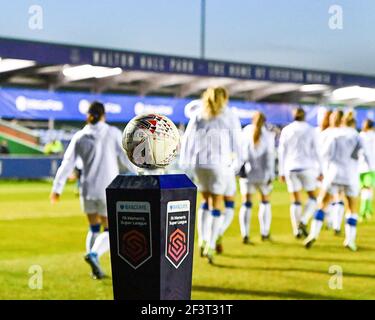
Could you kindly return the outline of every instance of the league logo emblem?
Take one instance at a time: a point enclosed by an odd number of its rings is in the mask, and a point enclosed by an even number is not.
[[[139,267],[152,257],[151,232],[150,204],[147,202],[133,202],[121,201],[117,203],[117,215],[118,255],[133,268],[136,269]]]
[[[168,202],[167,206],[166,229],[166,239],[165,256],[177,270],[189,253],[189,230],[190,208],[190,202],[185,200],[183,201],[176,201]]]

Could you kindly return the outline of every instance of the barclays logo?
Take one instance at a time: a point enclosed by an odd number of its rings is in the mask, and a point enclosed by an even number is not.
[[[48,100],[33,99],[27,98],[24,96],[18,96],[16,99],[15,103],[16,107],[19,111],[24,112],[29,110],[46,111],[62,111],[64,108],[63,102],[55,100],[47,99]]]
[[[179,211],[188,210],[189,208],[189,207],[188,203],[183,203],[179,204],[172,204],[169,206],[169,210],[172,211]]]

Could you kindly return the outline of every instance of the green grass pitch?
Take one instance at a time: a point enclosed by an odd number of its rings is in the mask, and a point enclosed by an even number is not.
[[[334,237],[331,231],[324,230],[319,240],[311,250],[306,250],[301,243],[292,237],[289,218],[288,197],[284,186],[276,183],[272,197],[273,211],[272,234],[275,243],[261,243],[257,218],[257,206],[254,207],[251,225],[253,245],[242,245],[239,233],[238,217],[239,197],[236,202],[236,215],[233,223],[224,238],[224,253],[216,258],[216,265],[212,266],[199,256],[195,249],[192,299],[375,299],[375,222],[360,223],[358,229],[358,252],[352,253],[342,247],[343,237]],[[96,281],[89,278],[89,268],[83,260],[84,244],[87,228],[86,217],[81,213],[78,200],[74,193],[74,184],[68,184],[60,203],[54,206],[50,205],[48,198],[51,184],[47,181],[35,182],[16,182],[0,181],[0,299],[113,299],[111,280]],[[28,284],[32,276],[29,272],[32,265],[40,266],[43,271],[42,289],[31,289]],[[330,268],[341,268],[343,272],[342,289],[330,287],[329,283],[337,283],[329,272]],[[110,272],[109,254],[101,258],[105,271]]]

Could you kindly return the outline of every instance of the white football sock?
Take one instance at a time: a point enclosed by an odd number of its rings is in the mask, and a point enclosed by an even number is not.
[[[206,204],[202,204],[202,205],[198,210],[197,228],[198,234],[198,243],[200,247],[205,243],[203,242],[207,240],[207,226],[208,220],[210,213],[208,209],[209,208],[204,205]]]
[[[329,228],[333,228],[334,218],[335,213],[333,212],[336,210],[335,205],[336,204],[335,202],[331,202],[328,206],[326,210],[326,215],[325,219],[327,227]]]
[[[293,233],[296,237],[299,233],[299,231],[298,227],[300,222],[302,211],[302,206],[300,203],[296,202],[294,203],[292,203],[290,207],[290,215],[293,232]]]
[[[86,253],[89,253],[91,250],[94,244],[97,237],[100,233],[101,232],[93,232],[90,230],[89,230],[86,237]]]
[[[313,216],[315,212],[317,207],[317,203],[316,199],[312,198],[309,198],[304,208],[303,217],[302,215],[301,222],[305,225],[307,225]]]
[[[245,237],[249,237],[250,226],[251,216],[251,205],[249,205],[243,204],[240,209],[239,216],[239,221],[241,234],[243,238]]]
[[[272,217],[271,207],[270,203],[266,202],[267,203],[262,202],[259,206],[258,219],[259,217],[260,231],[261,235],[265,236],[269,236],[270,228]]]
[[[358,215],[356,214],[349,214],[349,212],[346,216],[345,233],[345,239],[344,244],[346,245],[351,244],[355,244],[356,240],[356,235],[357,231],[356,228],[358,217]]]
[[[96,253],[98,256],[99,257],[101,256],[110,249],[109,236],[109,232],[107,231],[105,231],[100,234],[97,237],[91,251],[92,253]]]
[[[220,210],[215,210],[214,208],[211,213],[210,225],[209,234],[209,242],[208,242],[210,250],[211,249],[215,249],[216,247],[216,243],[219,236],[219,233],[221,225],[221,220],[220,218],[221,214]]]
[[[319,235],[322,228],[325,214],[326,213],[322,210],[317,210],[317,213],[316,211],[315,216],[311,224],[311,228],[309,236],[309,238],[312,238],[317,239]]]
[[[333,225],[332,225],[334,230],[339,231],[341,230],[342,221],[344,216],[345,211],[345,207],[343,202],[339,201],[341,202],[337,202],[334,207],[332,221],[333,219]]]
[[[219,233],[220,237],[221,235],[222,237],[231,224],[233,220],[234,214],[234,208],[229,207],[225,207],[224,214],[220,215],[221,225]]]

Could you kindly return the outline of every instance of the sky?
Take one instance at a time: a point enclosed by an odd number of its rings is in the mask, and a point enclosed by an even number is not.
[[[206,0],[206,58],[251,63],[370,75],[375,76],[375,0]],[[82,0],[18,0],[14,1],[0,0],[0,37],[43,41],[165,54],[199,57],[200,51],[200,0],[108,0],[104,1]],[[39,5],[43,11],[43,22],[42,29],[34,30],[29,27],[30,14],[28,9],[33,5]],[[339,5],[342,10],[342,28],[333,29],[328,26],[333,14],[328,11],[332,5]]]

